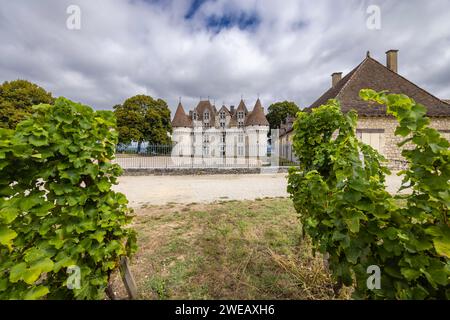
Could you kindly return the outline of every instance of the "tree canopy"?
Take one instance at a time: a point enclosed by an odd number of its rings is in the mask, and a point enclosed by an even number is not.
[[[268,113],[266,117],[270,125],[270,129],[278,129],[281,123],[285,120],[287,116],[295,116],[298,111],[300,111],[299,107],[293,102],[284,101],[282,102],[277,102],[270,105],[268,109]]]
[[[14,129],[18,123],[28,117],[32,112],[32,106],[42,103],[47,104],[54,104],[54,99],[51,93],[39,86],[26,80],[15,80],[10,82],[6,81],[0,85],[0,127]]]
[[[133,141],[138,142],[139,146],[143,142],[148,142],[151,144],[171,144],[171,139],[168,134],[172,132],[170,113],[167,103],[161,99],[154,100],[151,96],[143,95],[136,95],[126,100],[123,104],[114,106],[114,110],[117,120],[117,127],[119,134],[119,143],[127,144]]]

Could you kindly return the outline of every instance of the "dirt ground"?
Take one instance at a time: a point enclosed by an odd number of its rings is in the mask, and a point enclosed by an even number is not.
[[[136,208],[145,204],[152,205],[161,205],[169,203],[207,203],[220,200],[252,200],[267,197],[288,197],[286,173],[280,173],[278,174],[241,174],[219,175],[177,176],[123,176],[119,178],[119,184],[115,186],[115,190],[124,193],[130,201],[130,206]],[[387,177],[387,187],[389,192],[395,193],[401,185],[401,177],[396,176],[394,172],[392,175]]]

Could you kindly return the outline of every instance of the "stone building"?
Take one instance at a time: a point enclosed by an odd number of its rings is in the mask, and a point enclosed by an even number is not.
[[[231,105],[230,109],[223,105],[219,110],[207,100],[201,101],[193,110],[186,114],[180,101],[178,105],[172,124],[173,130],[172,139],[175,145],[171,155],[186,159],[178,161],[192,161],[196,164],[237,166],[247,164],[260,165],[267,160],[267,136],[269,129],[269,125],[259,98],[258,98],[252,111],[248,110],[242,98],[237,108]]]
[[[293,135],[294,133],[293,128],[293,124],[295,120],[295,117],[289,116],[280,124],[279,133],[279,145],[280,161],[282,162],[286,160],[291,162],[295,162],[298,160],[293,150],[292,145]]]
[[[401,149],[396,144],[402,140],[393,134],[398,123],[394,117],[386,115],[386,107],[378,104],[367,103],[359,98],[359,90],[368,88],[378,91],[386,90],[391,93],[404,94],[427,107],[427,115],[431,121],[430,126],[438,130],[444,136],[450,140],[450,101],[440,99],[410,81],[398,73],[398,50],[388,50],[386,54],[386,66],[372,58],[368,52],[366,58],[348,74],[343,77],[341,72],[332,73],[332,86],[310,106],[306,109],[312,109],[324,104],[330,99],[336,99],[340,101],[343,113],[353,109],[357,111],[358,115],[357,134],[361,140],[375,148],[389,160],[392,168],[402,164],[404,160],[401,155]],[[280,134],[280,141],[284,138],[284,134]]]

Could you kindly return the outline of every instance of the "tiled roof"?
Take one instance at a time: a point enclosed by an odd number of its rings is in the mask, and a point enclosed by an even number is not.
[[[186,115],[182,105],[181,102],[180,102],[175,113],[174,119],[172,121],[172,127],[192,127],[192,122],[190,118]]]
[[[239,104],[236,110],[237,111],[244,111],[245,115],[248,113],[248,110],[243,100],[244,99],[241,99]]]
[[[213,124],[215,120],[215,115],[216,111],[214,107],[211,104],[209,100],[204,100],[200,101],[194,111],[197,113],[197,120],[203,120],[204,113],[206,110],[209,111],[210,123],[212,123]]]
[[[248,110],[243,100],[242,98],[237,108],[235,110],[231,117],[230,126],[232,126],[233,127],[238,125],[238,121],[237,118],[238,112],[244,112],[244,119],[246,118],[248,114]]]
[[[200,101],[194,110],[189,112],[189,116],[185,114],[183,107],[180,102],[177,108],[172,124],[173,127],[191,127],[194,125],[193,118],[193,114],[196,113],[196,120],[202,123],[205,111],[209,111],[210,115],[209,116],[210,120],[209,122],[210,126],[215,126],[216,115],[222,111],[224,111],[230,119],[229,124],[230,127],[236,127],[238,124],[237,118],[238,112],[244,112],[243,124],[248,125],[261,125],[268,126],[269,124],[264,114],[264,110],[259,99],[258,99],[252,112],[249,112],[242,98],[237,108],[232,112],[224,105],[217,111],[216,107],[212,105],[209,100]]]
[[[221,111],[224,111],[226,114],[231,115],[230,111],[228,109],[224,104],[219,110],[219,114]]]
[[[262,106],[259,98],[258,98],[252,111],[247,117],[245,125],[248,126],[252,125],[269,126],[269,123],[266,118],[264,114],[264,110]]]
[[[343,78],[333,87],[327,91],[309,107],[306,110],[317,107],[325,103],[330,99],[336,99],[340,101],[344,113],[354,108],[361,116],[386,116],[386,107],[378,104],[367,103],[359,98],[359,92],[361,89],[368,88],[378,91],[386,90],[391,93],[404,94],[427,107],[427,115],[432,116],[450,116],[450,104],[436,97],[408,80],[397,73],[392,71],[382,64],[368,56],[364,61]]]

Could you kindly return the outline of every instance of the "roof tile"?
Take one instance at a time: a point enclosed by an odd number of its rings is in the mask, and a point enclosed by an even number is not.
[[[342,111],[346,112],[352,109],[356,110],[360,116],[386,116],[386,106],[368,103],[359,98],[359,92],[361,89],[368,88],[378,91],[386,90],[391,93],[404,94],[427,107],[427,115],[432,116],[450,116],[450,104],[436,97],[408,80],[397,73],[392,71],[369,56],[366,59],[343,78],[332,88],[327,91],[309,107],[306,110],[317,107],[324,104],[330,99],[335,99],[339,100],[342,106]]]

